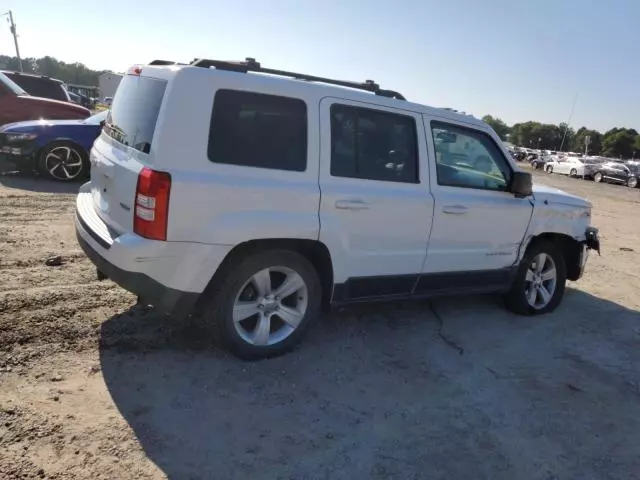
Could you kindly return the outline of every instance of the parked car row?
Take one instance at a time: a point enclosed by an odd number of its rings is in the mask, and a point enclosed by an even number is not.
[[[625,161],[595,156],[580,156],[576,154],[554,155],[546,156],[538,154],[530,154],[531,158],[530,163],[533,169],[542,169],[549,174],[560,174],[592,180],[598,183],[603,182],[621,184],[633,188],[640,186],[640,162],[634,161]]]

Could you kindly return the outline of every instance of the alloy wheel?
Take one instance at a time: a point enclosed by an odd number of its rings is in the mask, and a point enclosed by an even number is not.
[[[83,166],[82,158],[79,152],[72,148],[67,146],[57,146],[50,150],[46,155],[44,163],[46,169],[51,176],[59,180],[68,181],[75,179],[82,172]]]
[[[627,186],[631,188],[635,188],[637,186],[638,182],[636,177],[630,177],[627,182]]]
[[[556,288],[557,278],[557,272],[555,263],[552,257],[545,253],[538,253],[533,259],[526,273],[524,289],[528,304],[534,309],[539,310],[547,306],[553,297]]]
[[[289,268],[276,266],[257,271],[241,288],[233,304],[233,325],[239,336],[247,343],[258,346],[264,346],[276,344],[283,341],[295,331],[305,316],[308,304],[308,289],[301,275]]]

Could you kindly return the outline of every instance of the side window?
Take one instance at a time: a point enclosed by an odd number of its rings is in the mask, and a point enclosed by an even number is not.
[[[456,187],[506,191],[510,182],[511,170],[504,156],[490,136],[480,131],[439,122],[433,121],[431,125],[436,154],[437,170],[437,180],[439,185]]]
[[[307,163],[307,107],[303,100],[286,97],[233,90],[220,90],[215,94],[208,146],[208,156],[211,162],[243,166],[294,171],[305,171]]]
[[[408,116],[357,107],[334,104],[331,108],[331,164],[330,171],[332,176],[394,182],[418,183],[418,153],[416,127],[414,118]]]

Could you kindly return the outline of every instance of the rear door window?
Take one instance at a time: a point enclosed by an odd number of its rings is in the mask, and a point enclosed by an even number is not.
[[[120,143],[144,153],[149,153],[154,134],[160,108],[163,100],[167,82],[159,79],[131,75],[127,75],[122,80],[118,88],[103,129],[104,133]]]
[[[208,149],[208,158],[215,163],[293,171],[305,171],[307,163],[307,108],[304,100],[287,97],[242,91],[228,90],[218,90],[215,96],[211,122]]]
[[[418,183],[418,152],[415,120],[408,116],[365,108],[334,104],[331,108],[331,175],[335,177],[343,177],[392,182]]]

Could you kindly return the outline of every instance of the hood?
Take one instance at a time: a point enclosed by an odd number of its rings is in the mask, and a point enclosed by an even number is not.
[[[545,185],[534,183],[533,190],[534,197],[536,202],[542,202],[547,201],[551,204],[562,204],[576,207],[591,208],[591,203],[581,197],[568,193],[556,188]]]
[[[27,95],[20,96],[21,101],[26,102],[30,102],[49,105],[53,108],[54,106],[60,109],[64,109],[80,113],[85,113],[87,117],[90,115],[90,111],[83,107],[69,102],[65,102],[42,97],[36,97]]]

